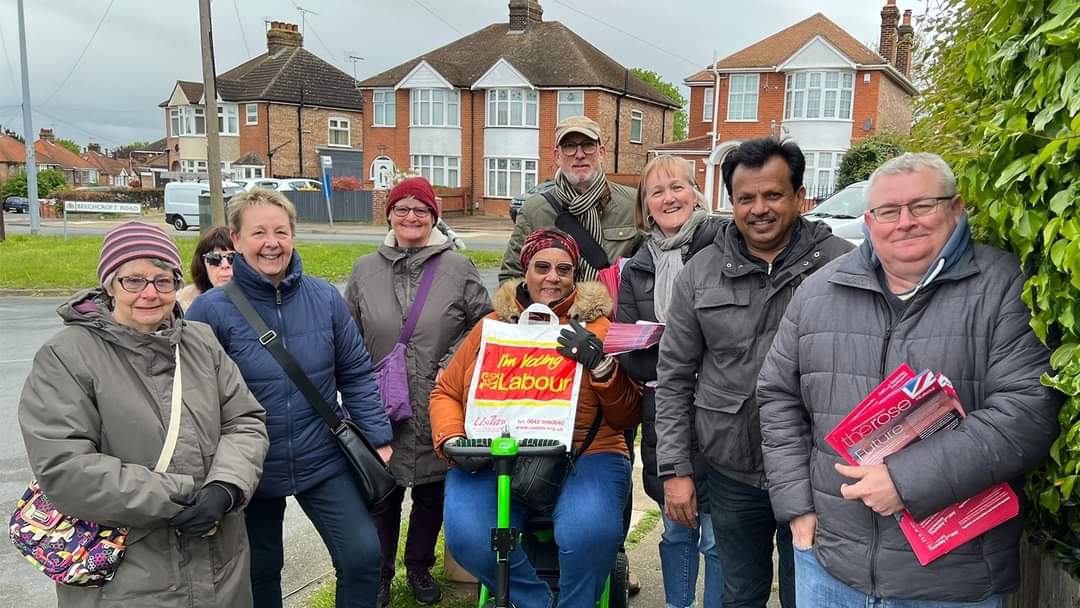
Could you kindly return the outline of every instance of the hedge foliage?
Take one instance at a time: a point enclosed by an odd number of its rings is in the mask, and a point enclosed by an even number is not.
[[[144,190],[118,187],[105,191],[97,191],[77,190],[61,192],[56,195],[57,200],[74,200],[100,202],[113,202],[140,203],[149,208],[163,208],[164,202],[164,189]]]
[[[923,28],[928,43],[921,58],[926,94],[921,98],[914,138],[919,147],[942,153],[957,173],[959,187],[973,212],[972,220],[980,235],[1015,252],[1031,272],[1022,296],[1033,313],[1031,324],[1039,336],[1057,347],[1051,360],[1053,371],[1042,380],[1068,396],[1060,413],[1061,433],[1052,446],[1050,457],[1026,478],[1028,528],[1074,577],[1080,574],[1080,363],[1080,55],[1080,3],[1075,0],[941,0],[946,10]]]
[[[905,147],[897,136],[887,134],[882,134],[863,139],[853,145],[845,152],[837,174],[836,189],[838,191],[853,183],[866,180],[876,168],[888,160],[905,152]]]

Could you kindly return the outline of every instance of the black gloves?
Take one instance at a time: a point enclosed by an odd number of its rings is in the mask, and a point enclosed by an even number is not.
[[[211,532],[227,511],[234,506],[235,499],[240,493],[220,482],[212,482],[199,490],[193,503],[185,508],[170,520],[170,525],[176,528],[179,533],[196,536],[204,536]]]
[[[570,320],[571,329],[563,329],[558,339],[560,346],[557,351],[565,357],[575,360],[583,365],[586,369],[593,370],[601,364],[605,357],[601,340],[575,320]]]

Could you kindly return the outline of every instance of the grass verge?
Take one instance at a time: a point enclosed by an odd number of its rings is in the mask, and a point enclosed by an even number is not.
[[[649,509],[642,517],[634,527],[628,534],[624,544],[626,548],[634,547],[639,543],[654,529],[661,519],[661,512],[656,509]]]
[[[99,236],[71,236],[66,241],[60,236],[10,235],[0,246],[0,289],[65,289],[76,290],[97,285],[96,268],[103,238]],[[377,250],[377,245],[364,244],[312,243],[299,242],[296,247],[302,257],[305,273],[339,283],[347,279],[356,258]],[[498,268],[503,252],[466,250],[462,252],[472,259],[478,268]],[[185,261],[190,261],[196,243],[195,238],[180,238],[175,240]]]

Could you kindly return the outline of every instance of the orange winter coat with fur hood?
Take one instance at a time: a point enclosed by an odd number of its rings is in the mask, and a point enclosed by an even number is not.
[[[607,382],[600,383],[593,380],[587,369],[583,373],[575,422],[574,449],[583,442],[599,408],[603,411],[600,429],[586,453],[614,452],[630,456],[622,431],[636,426],[640,421],[640,387],[617,365]],[[433,444],[442,456],[441,445],[451,437],[464,436],[465,407],[480,348],[482,323],[478,323],[464,340],[451,361],[440,377],[430,399],[430,414]],[[584,323],[587,329],[603,340],[610,326],[608,317],[612,308],[612,301],[605,286],[598,282],[584,282],[577,284],[575,291],[553,308],[563,325],[571,319]],[[506,322],[516,322],[524,308],[517,297],[521,279],[503,282],[493,298],[494,312],[485,317]]]

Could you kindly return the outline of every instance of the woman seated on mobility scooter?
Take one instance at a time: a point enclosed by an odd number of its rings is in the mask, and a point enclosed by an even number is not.
[[[578,246],[569,234],[548,227],[530,234],[521,250],[521,263],[525,273],[524,281],[512,280],[501,285],[494,298],[494,312],[487,317],[516,323],[522,311],[533,302],[548,305],[571,330],[565,330],[559,351],[584,366],[576,413],[573,446],[575,451],[585,439],[600,409],[599,429],[567,479],[551,514],[559,556],[559,604],[561,608],[592,608],[599,599],[623,538],[622,511],[631,487],[629,452],[622,431],[639,424],[641,391],[612,358],[602,352],[602,341],[608,332],[612,302],[605,286],[597,282],[574,282],[579,260]],[[490,589],[494,588],[496,563],[491,549],[491,529],[496,525],[497,489],[494,471],[489,468],[471,473],[457,466],[447,472],[444,509],[445,545],[461,565]],[[473,328],[440,378],[429,402],[434,447],[441,456],[445,443],[465,438],[464,409],[480,348],[482,322]],[[519,545],[510,555],[510,590],[512,603],[518,608],[549,608],[553,596],[546,583],[541,581]],[[520,530],[533,510],[513,499],[510,525]]]

